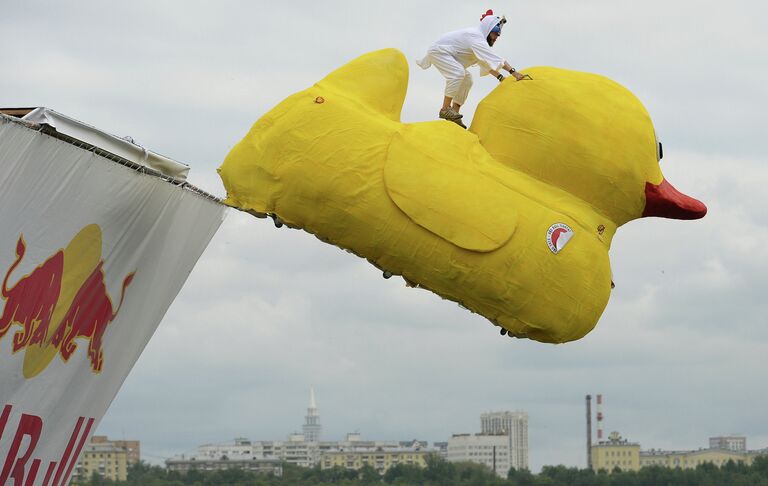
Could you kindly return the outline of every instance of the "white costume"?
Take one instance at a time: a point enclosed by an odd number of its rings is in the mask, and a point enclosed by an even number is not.
[[[445,96],[452,98],[457,104],[464,104],[472,84],[472,78],[467,68],[476,64],[480,66],[480,75],[487,75],[490,70],[499,71],[504,66],[505,60],[494,53],[488,43],[487,38],[493,28],[502,20],[499,16],[487,15],[481,21],[477,27],[472,27],[444,34],[441,38],[430,47],[425,57],[416,63],[425,70],[434,65],[446,79]]]

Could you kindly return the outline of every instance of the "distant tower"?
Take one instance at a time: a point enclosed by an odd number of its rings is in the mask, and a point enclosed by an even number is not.
[[[303,426],[303,432],[305,441],[312,442],[318,442],[320,437],[322,428],[315,400],[314,389],[311,387],[310,394],[310,402],[305,419],[305,423]]]

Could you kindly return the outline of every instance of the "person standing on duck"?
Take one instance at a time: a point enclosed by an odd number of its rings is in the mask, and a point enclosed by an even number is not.
[[[479,25],[447,33],[440,37],[429,49],[425,57],[416,63],[425,70],[434,65],[446,80],[443,103],[439,113],[439,118],[446,119],[466,128],[461,120],[463,116],[459,112],[466,99],[473,82],[472,77],[467,68],[476,64],[480,67],[481,76],[491,74],[501,82],[506,78],[499,72],[503,69],[508,71],[518,82],[528,76],[517,71],[505,60],[494,53],[491,48],[501,34],[501,29],[506,22],[505,18],[494,15],[492,10],[488,10],[481,18]]]

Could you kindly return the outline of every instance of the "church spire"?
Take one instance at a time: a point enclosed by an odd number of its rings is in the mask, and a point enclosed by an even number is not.
[[[316,404],[314,389],[312,386],[310,389],[310,401],[305,418],[305,423],[303,426],[303,431],[306,442],[315,442],[319,441],[322,428],[320,423],[320,419]]]

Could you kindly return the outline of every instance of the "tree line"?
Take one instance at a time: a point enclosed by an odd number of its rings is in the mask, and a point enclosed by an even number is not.
[[[656,466],[643,468],[638,471],[622,471],[617,469],[611,472],[556,466],[544,466],[539,474],[534,474],[528,471],[511,469],[506,478],[500,478],[484,465],[469,463],[452,463],[438,457],[430,457],[425,468],[409,465],[396,465],[380,476],[370,465],[358,470],[348,470],[340,467],[328,469],[312,468],[302,468],[288,464],[283,466],[283,475],[279,476],[236,469],[217,471],[205,471],[193,470],[184,474],[169,471],[159,466],[152,466],[142,463],[130,466],[127,481],[113,481],[94,475],[89,480],[75,484],[79,486],[332,486],[521,486],[768,486],[768,456],[756,458],[751,466],[731,461],[721,467],[710,464],[703,464],[693,469],[673,469]]]

